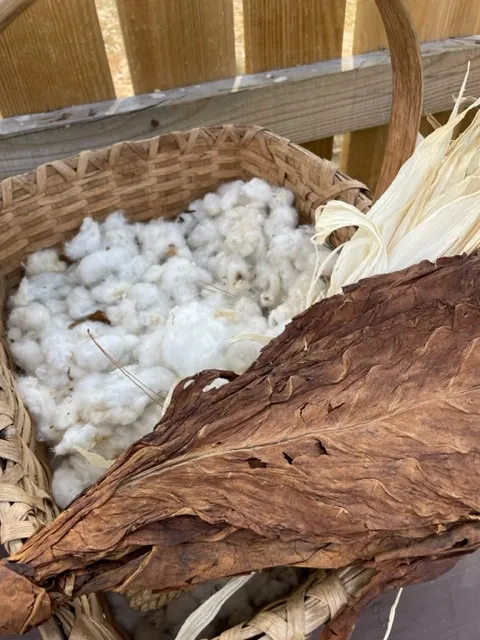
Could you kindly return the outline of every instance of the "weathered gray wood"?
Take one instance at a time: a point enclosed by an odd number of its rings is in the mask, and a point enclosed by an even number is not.
[[[387,123],[389,119],[391,104],[391,71],[388,51],[379,51],[354,57],[327,61],[305,66],[246,76],[179,89],[138,96],[118,101],[110,101],[47,113],[11,118],[0,121],[0,177],[19,174],[51,160],[73,155],[82,150],[107,146],[121,140],[146,138],[159,133],[229,123],[258,124],[300,143],[313,139]],[[435,112],[451,108],[453,95],[459,91],[469,60],[473,61],[466,94],[480,95],[480,52],[479,37],[471,36],[422,45],[425,86],[425,112]]]

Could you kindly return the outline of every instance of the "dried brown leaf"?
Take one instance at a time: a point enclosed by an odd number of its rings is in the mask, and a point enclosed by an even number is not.
[[[436,266],[424,263],[402,272],[369,279],[351,288],[346,295],[324,300],[293,320],[282,335],[265,347],[256,363],[240,377],[228,372],[204,372],[177,386],[170,406],[156,431],[132,446],[99,481],[78,498],[55,522],[34,536],[12,560],[33,568],[37,586],[47,585],[54,600],[99,590],[176,590],[207,580],[280,564],[336,569],[355,562],[387,567],[392,561],[402,559],[404,567],[429,557],[447,557],[471,551],[480,544],[479,449],[480,388],[478,384],[480,307],[480,258],[476,257],[443,260]],[[205,386],[221,375],[231,381],[219,389],[203,392]]]

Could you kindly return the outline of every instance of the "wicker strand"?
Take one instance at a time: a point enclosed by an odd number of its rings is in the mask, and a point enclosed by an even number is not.
[[[256,615],[250,622],[239,625],[222,633],[214,640],[248,640],[252,638],[259,640],[302,640],[323,624],[334,618],[348,603],[351,597],[357,595],[371,579],[375,573],[375,570],[352,567],[327,574],[323,570],[318,572],[284,602],[273,607],[268,607]]]

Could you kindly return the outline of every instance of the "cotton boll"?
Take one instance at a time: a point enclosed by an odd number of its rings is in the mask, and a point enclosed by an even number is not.
[[[263,345],[262,344],[252,340],[242,340],[231,344],[227,347],[225,364],[227,369],[239,374],[244,372],[257,358]]]
[[[75,400],[73,396],[69,395],[65,400],[57,404],[53,420],[53,424],[58,431],[66,431],[79,421]]]
[[[95,438],[97,434],[97,429],[92,425],[87,424],[83,425],[77,425],[73,426],[65,432],[59,444],[54,447],[54,452],[58,455],[64,455],[75,450],[75,447],[80,447],[86,450],[90,450],[93,446],[95,442]]]
[[[258,178],[253,178],[242,186],[241,191],[242,195],[246,197],[250,202],[258,204],[261,206],[266,206],[269,201],[273,199],[273,194],[271,186],[265,181]]]
[[[147,258],[142,255],[137,255],[119,268],[117,272],[120,281],[135,282],[139,281],[143,277],[150,267],[151,263]]]
[[[291,310],[292,316],[293,317],[306,309],[307,297],[311,286],[312,278],[312,273],[304,272],[298,276],[287,297],[287,303]],[[313,299],[316,299],[326,287],[325,283],[322,280],[318,280],[313,289]]]
[[[31,276],[46,273],[65,272],[67,268],[67,264],[59,259],[57,251],[54,249],[47,249],[45,250],[38,251],[28,257],[25,269],[28,276]]]
[[[66,256],[72,260],[78,260],[84,257],[100,250],[102,246],[101,232],[99,224],[87,216],[83,221],[79,232],[71,241],[66,243],[64,250]]]
[[[175,222],[180,228],[184,237],[188,237],[188,236],[196,224],[196,220],[195,220],[194,216],[189,213],[182,213],[175,218]]]
[[[25,405],[36,422],[38,432],[37,437],[41,440],[50,440],[55,413],[55,401],[49,389],[40,384],[36,378],[32,377],[24,377],[17,379],[16,384],[17,390]]]
[[[121,300],[117,305],[107,307],[106,314],[110,322],[114,325],[120,325],[127,329],[129,332],[136,333],[140,330],[141,326],[134,301],[130,299]]]
[[[204,282],[211,283],[212,277],[210,273],[193,262],[184,258],[174,257],[168,260],[165,264],[161,280],[161,284],[164,289],[177,304],[182,304],[187,303],[197,298],[198,294],[197,284]]]
[[[286,206],[278,206],[272,210],[264,224],[264,230],[266,235],[270,238],[282,233],[287,233],[297,227],[298,223],[298,213],[294,208]]]
[[[112,229],[105,231],[104,238],[104,245],[107,250],[114,248],[124,248],[130,251],[134,254],[137,252],[138,248],[136,242],[136,231],[134,226],[125,224],[123,227]]]
[[[93,372],[110,369],[114,366],[105,353],[102,352],[101,347],[113,360],[118,361],[121,359],[124,352],[123,341],[121,337],[113,335],[104,335],[94,340],[88,340],[77,345],[73,352],[74,358],[77,365],[85,370]]]
[[[71,290],[66,299],[68,313],[73,320],[83,318],[93,313],[97,308],[97,307],[88,290],[84,287],[78,286]]]
[[[163,345],[164,362],[181,377],[190,376],[204,369],[213,368],[223,368],[224,362],[224,344],[231,334],[232,329],[222,318],[215,318],[213,310],[200,302],[192,302],[171,311],[166,324]]]
[[[194,262],[200,266],[208,269],[211,261],[215,256],[221,249],[223,244],[223,240],[218,239],[218,240],[200,247],[198,249],[194,250],[192,255]]]
[[[25,331],[29,331],[40,332],[49,326],[50,314],[47,309],[43,304],[33,302],[25,307],[17,307],[11,310],[8,320],[8,327],[17,327]]]
[[[234,309],[238,312],[240,316],[245,316],[248,318],[262,315],[262,311],[259,305],[255,301],[250,298],[242,296],[236,301],[234,305]]]
[[[93,285],[122,267],[127,262],[133,258],[135,254],[135,249],[130,247],[114,247],[108,250],[100,250],[85,256],[77,267],[77,273],[82,283],[87,286]]]
[[[297,315],[292,308],[287,302],[284,302],[270,312],[268,319],[268,323],[270,327],[276,327],[279,325],[284,325],[291,320],[294,315]]]
[[[158,288],[154,283],[135,283],[131,289],[130,294],[135,303],[138,310],[143,310],[153,306],[159,299],[159,292]]]
[[[66,313],[61,312],[51,316],[51,320],[49,326],[49,330],[57,329],[60,330],[67,330],[72,323],[72,318]]]
[[[220,230],[225,236],[225,248],[231,252],[239,255],[245,258],[254,254],[261,255],[265,252],[266,244],[263,229],[264,217],[259,210],[250,206],[237,207],[226,215],[220,224]]]
[[[217,189],[217,194],[221,197],[221,201],[220,205],[222,210],[227,211],[238,205],[243,204],[242,197],[242,188],[245,182],[238,180],[223,185]]]
[[[214,220],[206,219],[199,222],[193,229],[188,238],[188,244],[193,250],[203,246],[217,242],[220,240],[220,235],[218,226]]]
[[[128,297],[132,284],[126,281],[120,280],[113,276],[110,276],[91,290],[92,298],[97,302],[104,304],[114,304]]]
[[[271,266],[266,263],[257,263],[257,270],[258,274],[255,281],[256,288],[261,292],[259,298],[260,304],[264,309],[268,309],[272,308],[278,304],[280,300],[281,290],[281,280],[278,274]]]
[[[209,216],[214,217],[219,216],[222,212],[222,206],[221,197],[217,194],[213,193],[209,193],[205,195],[203,201],[203,205],[206,211]]]
[[[63,390],[70,381],[68,376],[70,372],[64,371],[59,372],[47,364],[42,364],[35,369],[35,376],[38,380],[42,384],[53,390],[59,391]]]
[[[236,292],[244,291],[248,289],[252,276],[250,265],[239,255],[221,252],[211,260],[209,265],[213,268],[215,274],[222,282],[228,286],[229,290]]]
[[[25,306],[34,301],[38,301],[42,302],[49,299],[62,299],[67,295],[68,291],[67,277],[65,273],[46,273],[23,279],[16,294],[13,296],[12,301],[15,306],[21,305]]]
[[[33,375],[37,367],[45,362],[45,356],[43,351],[39,344],[34,340],[27,338],[23,338],[14,343],[11,344],[11,350],[17,364],[27,373]]]
[[[73,334],[67,330],[62,331],[54,331],[46,333],[42,340],[41,344],[45,354],[47,363],[56,371],[61,372],[67,372],[69,366],[71,362],[74,346]]]
[[[56,469],[53,474],[51,488],[53,497],[60,508],[64,509],[88,486],[71,466],[67,462],[65,464]]]
[[[105,232],[121,229],[128,225],[128,222],[125,215],[123,211],[119,210],[109,214],[103,224],[103,228]]]
[[[163,271],[163,266],[156,264],[149,267],[149,268],[144,275],[143,280],[146,282],[156,282],[160,281]]]
[[[305,252],[303,255],[299,254],[294,261],[295,267],[300,271],[308,271],[312,274],[318,261],[318,265],[320,265],[329,257],[328,263],[324,266],[323,275],[327,277],[331,276],[334,267],[338,258],[338,254],[332,255],[332,250],[323,245],[317,245],[316,250],[313,244],[309,252]]]
[[[23,331],[18,327],[10,327],[7,332],[7,338],[10,343],[13,343],[18,341],[22,339],[23,335]]]
[[[181,227],[173,221],[167,221],[163,220],[155,220],[147,224],[141,224],[137,225],[137,236],[143,251],[146,257],[162,260],[177,253],[186,243]]]
[[[162,347],[164,335],[164,328],[158,328],[154,331],[155,332],[143,335],[135,349],[136,356],[141,367],[151,367],[163,364],[163,356]]]
[[[66,314],[67,310],[67,305],[64,299],[44,299],[43,304],[47,309],[50,313],[53,318],[58,314]]]
[[[277,186],[272,186],[272,196],[274,203],[280,205],[294,206],[295,195],[292,191],[285,188]]]

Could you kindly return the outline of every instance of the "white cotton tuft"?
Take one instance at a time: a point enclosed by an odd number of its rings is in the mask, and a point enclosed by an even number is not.
[[[96,437],[98,433],[97,429],[93,425],[87,424],[75,425],[66,431],[65,432],[59,444],[54,448],[54,452],[58,455],[63,455],[75,451],[75,447],[79,447],[88,451],[94,446]]]
[[[240,292],[248,289],[252,278],[251,268],[247,261],[239,255],[227,253],[222,251],[212,258],[209,265],[213,270],[218,279],[231,291],[236,292]]]
[[[47,249],[38,251],[28,257],[25,269],[27,275],[31,276],[46,273],[65,272],[67,267],[66,263],[60,260],[56,249]]]
[[[162,348],[164,336],[164,328],[157,328],[154,332],[144,335],[140,340],[135,350],[138,361],[141,367],[151,367],[163,364],[163,353]]]
[[[11,344],[11,351],[17,363],[27,374],[32,375],[35,373],[36,368],[45,362],[45,356],[43,351],[39,344],[34,340],[26,337]]]
[[[120,267],[117,271],[119,280],[129,282],[136,282],[145,277],[145,274],[150,267],[151,263],[144,255],[137,255]]]
[[[50,366],[47,362],[38,366],[35,370],[35,377],[41,384],[46,386],[50,389],[58,391],[62,391],[69,383],[69,373],[70,369],[59,371]]]
[[[18,327],[13,327],[13,326],[8,329],[7,334],[7,338],[11,344],[20,340],[22,340],[21,339],[23,335],[23,331]]]
[[[209,283],[213,280],[211,274],[206,270],[198,266],[193,262],[185,258],[173,257],[168,260],[165,264],[161,280],[161,284],[165,291],[178,304],[184,304],[190,302],[198,297],[198,286],[205,282]]]
[[[66,301],[68,313],[73,320],[77,320],[85,317],[96,311],[97,307],[88,290],[84,287],[79,286],[73,288],[67,296]]]
[[[242,188],[244,183],[241,179],[236,181],[230,182],[222,185],[216,190],[221,199],[220,205],[223,210],[227,211],[239,205],[244,203],[242,197]]]
[[[298,213],[294,208],[286,206],[278,206],[272,210],[264,224],[264,230],[266,235],[271,238],[282,233],[287,233],[294,230],[298,224]]]
[[[101,249],[102,243],[101,233],[99,224],[87,216],[83,221],[79,232],[71,241],[66,243],[64,251],[66,256],[72,260],[78,260]]]
[[[186,212],[179,215],[175,218],[175,222],[180,228],[184,237],[187,237],[194,227],[196,223],[196,219],[194,217],[191,213]]]
[[[214,193],[207,193],[203,200],[203,203],[205,210],[209,216],[214,217],[219,216],[222,212],[221,199],[219,195]]]
[[[8,327],[17,327],[25,331],[29,331],[40,332],[49,326],[50,314],[45,306],[39,303],[34,302],[24,307],[17,307],[11,310],[8,320]]]
[[[114,335],[104,335],[100,337],[95,337],[95,343],[92,339],[88,339],[76,346],[73,353],[76,364],[83,369],[91,372],[100,371],[114,368],[113,364],[109,359],[106,354],[116,361],[120,361],[124,352],[123,341],[121,337]],[[105,354],[101,349],[101,348],[107,353]]]
[[[134,257],[134,249],[126,247],[115,247],[108,250],[99,250],[84,257],[77,268],[77,273],[80,280],[85,286],[90,286],[102,280],[122,267],[128,261]]]
[[[159,292],[158,287],[154,284],[141,282],[133,285],[131,289],[130,294],[135,303],[138,310],[143,310],[151,307],[157,303],[159,299]]]
[[[64,373],[68,371],[72,358],[74,346],[73,334],[69,330],[58,331],[54,331],[46,333],[41,342],[46,358],[47,363],[51,366],[53,370]]]
[[[220,229],[225,237],[225,247],[231,252],[239,255],[245,258],[251,256],[255,253],[258,255],[264,254],[266,244],[263,229],[263,225],[265,218],[261,211],[250,205],[236,208],[227,212],[220,224]]]
[[[154,283],[160,281],[163,271],[163,266],[156,264],[150,267],[147,271],[144,276],[144,281]]]
[[[91,289],[91,295],[94,300],[103,304],[114,304],[124,299],[128,296],[131,286],[130,282],[123,281],[118,279],[113,276],[109,276],[99,284]]]
[[[232,330],[222,318],[215,318],[214,310],[198,302],[191,302],[175,309],[170,313],[165,329],[163,345],[163,354],[165,363],[182,377],[190,376],[204,369],[215,368],[223,368],[224,362],[224,345]]]
[[[266,206],[268,202],[272,200],[273,194],[271,186],[266,182],[258,178],[254,178],[244,184],[241,190],[242,195],[246,196],[250,202],[255,203],[261,206]]]
[[[68,292],[67,277],[65,273],[45,273],[23,279],[16,293],[12,296],[11,301],[14,306],[25,306],[34,301],[38,301],[42,302],[49,299],[63,299]]]
[[[53,428],[53,424],[55,415],[55,402],[52,394],[49,389],[40,384],[38,380],[33,377],[24,377],[18,379],[16,383],[17,390],[25,405],[37,423],[38,436],[40,440],[47,440],[51,437],[50,432]]]
[[[109,320],[112,324],[121,326],[128,330],[129,332],[136,333],[140,330],[140,323],[134,300],[128,299],[124,299],[115,305],[107,307],[106,314]]]
[[[225,364],[227,369],[239,374],[244,372],[257,358],[263,345],[253,340],[242,340],[231,344],[227,347]]]
[[[61,509],[65,509],[88,485],[76,472],[75,470],[68,465],[62,466],[55,470],[53,474],[51,487],[53,496],[56,502]]]
[[[53,423],[56,429],[60,431],[65,431],[70,428],[79,421],[75,400],[70,394],[61,402],[56,407]]]
[[[295,199],[295,195],[292,191],[285,188],[277,186],[272,186],[272,192],[273,202],[277,205],[293,206]]]
[[[207,219],[200,221],[193,229],[189,235],[187,240],[188,244],[193,250],[209,244],[212,244],[219,241],[220,237],[218,226],[215,220],[212,220],[207,218]]]
[[[161,260],[174,255],[183,247],[185,247],[185,240],[181,226],[172,221],[160,219],[141,225],[137,223],[137,236],[145,256]]]
[[[119,230],[129,224],[126,217],[124,211],[119,210],[109,214],[103,224],[103,227],[106,232],[115,230]]]

